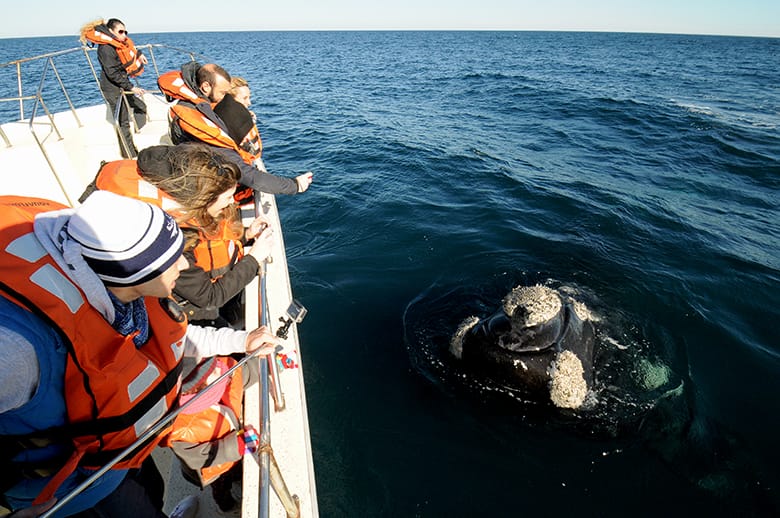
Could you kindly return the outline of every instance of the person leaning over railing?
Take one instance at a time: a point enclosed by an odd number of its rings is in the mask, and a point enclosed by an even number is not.
[[[133,93],[125,97],[133,112],[136,125],[140,128],[146,124],[147,108],[141,97],[145,91],[132,83],[129,78],[139,76],[148,60],[136,47],[130,38],[123,22],[114,17],[105,22],[98,20],[85,24],[80,31],[80,41],[84,44],[98,45],[98,60],[101,66],[100,87],[113,115],[119,101],[119,126],[117,135],[122,158],[133,158],[138,155],[130,128],[128,109],[124,101],[120,101],[124,91]]]
[[[214,111],[215,106],[222,101],[231,89],[231,75],[219,65],[212,63],[202,65],[194,60],[183,65],[180,70],[169,71],[158,78],[158,86],[172,104],[170,110],[170,137],[174,144],[185,142],[201,142],[213,147],[228,160],[234,162],[241,170],[240,184],[258,191],[273,194],[293,194],[305,192],[312,182],[313,174],[308,172],[299,175],[293,179],[274,175],[264,169],[259,169],[255,163],[257,157],[241,148],[230,136],[227,125]]]
[[[4,356],[0,366],[0,421],[3,505],[17,511],[65,495],[159,420],[178,400],[182,356],[206,357],[258,350],[269,355],[279,340],[262,327],[249,332],[188,326],[186,316],[170,297],[180,271],[189,266],[183,257],[184,237],[174,219],[157,206],[107,192],[94,192],[75,210],[43,199],[0,196],[0,344]],[[61,517],[92,508],[103,516],[123,518],[162,517],[162,479],[148,454],[163,437],[154,437],[61,508]]]
[[[208,326],[237,328],[243,326],[243,290],[259,273],[261,263],[270,253],[276,239],[265,218],[256,218],[246,230],[237,216],[232,197],[236,189],[239,172],[235,164],[226,161],[209,146],[194,143],[175,146],[154,146],[141,151],[137,161],[125,160],[104,164],[95,179],[94,187],[145,200],[164,208],[177,219],[187,238],[183,255],[191,266],[181,272],[174,289],[174,296],[192,323]],[[223,387],[212,390],[198,407],[181,415],[174,421],[172,433],[166,440],[180,459],[185,477],[199,487],[212,486],[215,501],[223,511],[231,510],[236,504],[230,494],[231,470],[244,454],[244,430],[248,427],[242,423],[242,390],[250,381],[246,369],[224,382]],[[186,365],[182,403],[235,363],[232,358],[216,357],[197,365]],[[245,247],[247,240],[253,240],[252,244]]]
[[[184,254],[190,266],[181,273],[174,291],[174,296],[192,323],[218,327],[231,326],[239,329],[243,324],[242,291],[258,275],[261,263],[270,253],[276,239],[272,229],[264,218],[257,218],[245,229],[242,224],[232,198],[238,184],[239,171],[235,164],[225,160],[208,145],[191,143],[174,146],[154,146],[141,151],[137,161],[129,160],[109,162],[102,166],[91,188],[106,190],[156,204],[174,216],[184,232],[186,239]]]

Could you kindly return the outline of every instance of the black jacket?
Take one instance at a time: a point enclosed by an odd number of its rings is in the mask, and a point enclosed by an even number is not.
[[[212,146],[215,151],[219,153],[227,160],[236,164],[241,172],[240,183],[255,190],[271,194],[298,194],[298,184],[296,180],[261,171],[256,167],[246,163],[238,152],[232,149]],[[197,105],[196,109],[213,122],[217,124],[228,134],[230,133],[226,124],[213,110],[209,102],[202,93],[197,83],[196,74],[201,65],[197,62],[191,61],[181,67],[182,78],[189,88],[202,97],[203,101]],[[196,138],[181,130],[175,122],[171,121],[170,133],[172,141],[176,144],[184,142],[200,142]]]
[[[242,291],[245,286],[259,273],[259,263],[254,257],[247,255],[238,260],[231,269],[218,279],[212,283],[209,273],[196,265],[193,252],[185,252],[184,255],[190,264],[189,268],[181,272],[174,289],[174,295],[191,320],[214,320],[219,314],[219,308]],[[158,178],[171,174],[166,151],[169,146],[154,146],[139,151],[137,163],[142,176],[146,171]]]
[[[185,252],[184,257],[191,263],[189,268],[181,272],[174,289],[174,296],[187,314],[189,320],[215,320],[219,315],[219,309],[244,289],[259,272],[259,262],[252,256],[244,256],[225,274],[212,283],[209,273],[194,264],[195,259],[192,252]]]
[[[126,91],[130,91],[134,86],[131,82],[125,68],[122,64],[115,48],[109,44],[100,44],[97,51],[98,59],[101,66],[102,72],[100,80],[102,87],[112,85],[120,88]],[[108,29],[104,25],[96,27],[96,29],[110,35]],[[139,57],[142,51],[138,50]]]

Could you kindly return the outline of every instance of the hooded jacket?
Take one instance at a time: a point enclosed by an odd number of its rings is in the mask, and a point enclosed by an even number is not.
[[[115,319],[114,306],[103,283],[86,264],[77,249],[64,238],[63,229],[72,213],[71,209],[43,212],[54,207],[51,202],[30,198],[4,197],[1,204],[4,212],[0,264],[3,270],[3,298],[0,310],[3,340],[16,336],[5,344],[0,386],[0,435],[23,436],[64,425],[75,441],[55,441],[45,445],[31,442],[11,455],[18,462],[32,458],[52,461],[44,472],[30,471],[31,478],[4,484],[5,498],[16,507],[24,507],[47,486],[48,493],[59,487],[60,497],[86,477],[86,468],[78,467],[83,458],[87,465],[102,465],[106,459],[86,455],[99,454],[114,455],[110,450],[125,447],[138,432],[161,415],[156,409],[164,411],[177,395],[178,359],[182,353],[196,358],[244,351],[246,333],[227,329],[215,331],[182,324],[162,315],[154,300],[147,302],[150,326],[156,338],[136,351],[130,336],[130,347],[90,348],[94,340],[127,343],[110,325]],[[122,364],[132,355],[140,361],[140,350],[148,346],[150,361],[156,365],[149,373],[126,385],[132,406],[141,401],[154,402],[158,396],[165,402],[139,414],[131,412],[126,419],[113,419],[114,412],[122,413],[122,391],[113,399],[117,383],[122,384],[121,377],[114,378],[105,354],[125,354]],[[104,488],[79,502],[98,501],[119,484],[124,476],[122,469],[114,469],[96,486]],[[37,366],[37,371],[13,385],[7,383],[10,370],[22,365]],[[116,468],[137,465],[149,451],[147,447]],[[181,343],[177,354],[167,342],[176,337]],[[31,214],[41,212],[35,220],[34,233]],[[18,475],[20,469],[3,471]],[[47,333],[57,338],[53,340],[44,337]],[[62,469],[65,459],[69,468]],[[4,447],[4,455],[12,453]],[[59,470],[60,477],[51,478]]]
[[[228,230],[223,224],[222,229],[224,236],[220,239],[209,239],[201,236],[194,250],[185,251],[184,255],[191,266],[181,272],[174,291],[174,296],[190,320],[215,320],[219,315],[219,309],[244,289],[259,273],[259,263],[252,255],[241,255],[242,244],[239,238],[231,248],[232,240],[227,235]],[[175,202],[143,179],[145,172],[164,179],[172,174],[167,157],[168,146],[152,146],[141,151],[137,161],[127,160],[108,163],[101,170],[96,179],[97,187],[157,204],[167,211],[175,211]],[[134,183],[137,187],[132,189]]]
[[[241,174],[240,183],[255,190],[271,194],[298,194],[298,184],[296,180],[278,176],[262,171],[246,160],[239,151],[239,144],[231,139],[227,125],[214,111],[212,103],[203,95],[197,83],[197,71],[202,67],[200,63],[192,61],[182,66],[180,71],[171,71],[161,75],[158,80],[158,85],[169,101],[175,103],[170,110],[170,134],[172,141],[176,144],[183,142],[202,142],[211,146],[227,160],[233,162],[240,168]]]
[[[63,391],[67,422],[42,436],[53,444],[70,442],[67,455],[38,498],[47,501],[78,466],[97,468],[131,444],[170,409],[178,398],[183,350],[187,323],[181,311],[174,311],[160,299],[144,299],[149,323],[149,339],[139,348],[133,341],[135,334],[121,335],[104,316],[86,301],[86,295],[67,275],[87,279],[96,275],[87,267],[81,254],[82,246],[60,231],[54,248],[46,233],[36,234],[33,229],[34,214],[49,215],[58,223],[67,224],[71,212],[46,212],[57,208],[56,204],[44,200],[4,196],[0,202],[3,226],[0,236],[0,245],[5,252],[0,257],[1,291],[5,298],[34,313],[56,331],[66,348]],[[60,415],[58,400],[50,398],[42,403],[43,409],[30,410],[16,409],[14,423],[6,422],[5,433],[22,431],[20,424],[32,430],[45,430],[50,415]],[[115,469],[138,468],[160,439],[153,437],[133,453],[117,463]],[[45,347],[36,351],[39,358],[50,353]],[[69,266],[67,271],[60,267],[62,260]],[[44,384],[39,390],[49,388]]]

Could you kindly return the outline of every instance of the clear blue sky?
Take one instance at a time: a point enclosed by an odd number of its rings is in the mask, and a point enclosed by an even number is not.
[[[381,0],[235,0],[226,2],[195,0],[134,0],[116,3],[78,0],[4,0],[0,22],[0,38],[76,34],[83,23],[92,19],[114,17],[122,19],[130,32],[156,32],[262,30],[453,29],[610,31],[763,36],[780,37],[780,0]]]

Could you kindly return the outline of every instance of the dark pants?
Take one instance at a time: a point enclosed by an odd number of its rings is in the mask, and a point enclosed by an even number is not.
[[[131,470],[120,485],[111,493],[92,508],[76,515],[75,518],[163,518],[167,516],[162,512],[164,492],[164,481],[151,456],[144,461],[142,468]]]
[[[218,316],[212,319],[200,319],[196,318],[188,320],[190,324],[201,326],[218,327],[216,328],[230,327],[234,329],[240,330],[244,328],[245,316],[244,317],[245,305],[245,292],[243,290],[218,309]]]
[[[120,105],[120,109],[118,121],[119,125],[117,132],[121,155],[125,158],[135,158],[137,155],[137,150],[134,144],[130,124],[128,111],[126,103],[123,100]],[[140,97],[128,93],[125,97],[132,110],[136,124],[140,129],[146,123],[147,109],[146,105]],[[105,80],[100,85],[110,109],[111,119],[113,122],[117,104],[122,93],[122,89],[113,84]]]

